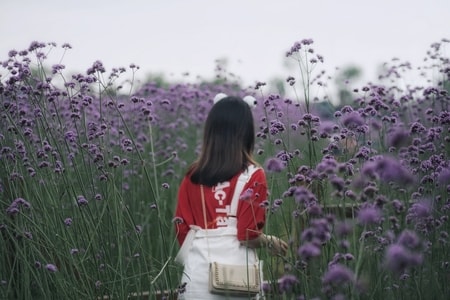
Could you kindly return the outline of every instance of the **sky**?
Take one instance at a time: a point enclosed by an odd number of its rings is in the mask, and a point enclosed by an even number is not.
[[[128,66],[133,63],[141,67],[137,75],[144,79],[148,74],[163,73],[167,79],[179,79],[183,73],[190,73],[189,78],[209,78],[213,77],[216,59],[228,59],[227,69],[241,78],[244,84],[251,85],[257,81],[267,82],[274,78],[287,78],[291,71],[286,68],[285,54],[295,42],[307,38],[313,38],[315,51],[324,56],[323,69],[332,74],[338,68],[354,65],[362,69],[364,78],[371,80],[376,77],[376,70],[383,63],[397,57],[417,65],[421,63],[430,45],[444,38],[450,39],[450,0],[378,0],[374,1],[358,0],[224,0],[130,0],[126,1],[104,0],[0,0],[0,61],[5,60],[10,49],[22,50],[27,48],[32,41],[68,43],[74,48],[64,55],[62,62],[69,71],[85,72],[96,60],[102,61],[106,68]],[[51,56],[58,63],[62,54],[55,51]]]

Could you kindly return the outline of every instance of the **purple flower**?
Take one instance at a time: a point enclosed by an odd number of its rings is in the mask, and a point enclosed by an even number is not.
[[[301,234],[301,240],[304,241],[311,241],[313,240],[315,236],[315,232],[314,228],[309,227],[305,229],[304,229]]]
[[[410,171],[409,171],[397,160],[393,158],[389,157],[383,157],[377,162],[376,167],[376,171],[379,175],[381,180],[388,183],[393,182],[404,185],[408,185],[414,182],[414,179]]]
[[[355,155],[356,158],[361,158],[366,160],[368,159],[370,154],[372,150],[365,146],[361,146]]]
[[[388,147],[393,147],[398,148],[402,146],[404,146],[408,144],[410,139],[409,133],[410,132],[405,129],[398,127],[397,127],[391,131],[387,134],[386,141]]]
[[[335,230],[337,237],[341,238],[346,236],[352,232],[352,225],[350,222],[346,221],[343,221],[336,224]]]
[[[321,206],[316,203],[313,203],[312,205],[307,208],[307,211],[310,216],[314,216],[317,217],[321,215],[322,214],[322,210]]]
[[[280,159],[281,161],[286,162],[293,158],[294,157],[293,154],[284,150],[281,151],[276,154],[276,157]]]
[[[31,232],[27,231],[25,231],[24,234],[25,237],[29,239],[33,239],[33,236]]]
[[[65,69],[65,66],[61,64],[56,64],[52,66],[52,74],[55,74],[64,69]]]
[[[423,258],[421,254],[415,254],[409,251],[403,246],[399,244],[391,244],[387,249],[385,255],[385,268],[395,273],[400,274],[404,272],[406,268],[420,265],[423,261]]]
[[[87,199],[83,196],[81,195],[77,197],[77,202],[78,206],[86,206],[88,203]]]
[[[101,287],[102,283],[100,280],[97,280],[95,283],[96,290],[97,289],[99,289]]]
[[[263,208],[265,208],[269,207],[270,203],[268,200],[265,200],[261,202],[259,206]]]
[[[341,264],[333,264],[324,275],[322,279],[323,284],[330,285],[341,285],[354,282],[354,274],[352,270],[351,270],[347,267]]]
[[[341,191],[343,190],[345,186],[345,182],[344,179],[338,176],[333,176],[330,180],[331,185],[336,189],[336,190]]]
[[[72,222],[72,218],[67,218],[64,220],[64,224],[68,227],[71,226],[73,221]]]
[[[372,179],[379,179],[386,183],[394,182],[398,184],[404,185],[408,185],[414,182],[414,178],[410,171],[405,168],[399,161],[391,157],[381,156],[374,161],[369,161],[365,163],[361,170],[361,174],[365,177]]]
[[[283,276],[278,280],[279,288],[281,293],[289,292],[293,287],[295,284],[299,283],[299,281],[296,276],[288,274],[287,274]]]
[[[293,195],[296,202],[296,203],[301,204],[301,203],[306,204],[312,203],[317,201],[315,200],[317,200],[314,194],[308,189],[304,187],[301,186],[294,189]]]
[[[345,295],[341,293],[339,293],[335,295],[330,299],[333,300],[345,300],[347,299]]]
[[[301,44],[306,45],[310,45],[314,43],[313,41],[314,40],[310,38],[306,38],[301,40]]]
[[[269,173],[270,172],[278,173],[281,172],[286,166],[285,164],[281,159],[277,158],[269,158],[266,163],[266,167]]]
[[[106,72],[106,71],[101,61],[95,61],[92,66],[92,67],[87,70],[87,75],[92,75],[96,73],[97,72],[103,73]]]
[[[361,173],[362,175],[371,179],[375,179],[377,176],[377,166],[376,162],[372,161],[367,161],[363,166],[361,170]]]
[[[392,205],[396,213],[399,213],[403,211],[404,210],[404,206],[402,202],[400,200],[396,199],[395,198],[392,202]]]
[[[68,131],[64,134],[64,138],[70,143],[74,143],[76,141],[77,135],[74,131],[70,130]]]
[[[354,260],[354,256],[350,253],[347,253],[343,255],[343,258],[347,261]]]
[[[32,43],[31,41],[30,47],[29,45],[28,51],[31,52],[36,50],[40,48],[44,48],[45,47],[45,43],[34,41]]]
[[[426,131],[426,127],[419,122],[413,122],[410,127],[410,132],[413,133],[424,133]]]
[[[301,42],[295,42],[295,43],[286,54],[286,57],[292,56],[295,53],[300,51],[298,50],[300,50],[302,46],[301,47]]]
[[[371,185],[368,186],[363,189],[363,191],[364,195],[370,198],[373,198],[378,191],[378,190],[375,186]]]
[[[272,207],[272,211],[276,211],[283,203],[283,200],[281,199],[275,199],[273,202]]]
[[[45,268],[49,271],[53,273],[58,271],[58,268],[53,264],[46,264]]]
[[[335,124],[333,122],[329,121],[323,121],[325,122],[321,122],[319,128],[319,132],[321,137],[326,138],[330,136],[333,132],[335,128]]]
[[[6,213],[11,216],[14,216],[18,214],[19,212],[19,208],[17,206],[13,206],[11,205],[6,209]]]
[[[31,204],[29,202],[22,198],[16,198],[8,207],[6,210],[6,213],[11,216],[13,216],[17,215],[20,211],[21,208],[30,208],[31,206]]]
[[[171,186],[167,183],[163,183],[162,186],[164,189],[169,189],[170,187]]]
[[[360,209],[358,213],[357,220],[358,218],[358,223],[362,225],[367,225],[376,224],[380,222],[382,218],[380,210],[378,208],[370,206],[368,206]]]
[[[439,173],[438,178],[438,182],[442,185],[449,184],[450,182],[450,168],[445,168]]]
[[[271,285],[269,282],[265,281],[262,284],[261,288],[263,292],[267,293],[271,291],[272,290]],[[181,290],[184,292],[185,289]]]
[[[281,132],[285,131],[285,125],[281,122],[277,120],[272,120],[270,126],[269,131],[271,135],[275,135]]]
[[[324,157],[322,161],[317,165],[316,170],[317,172],[322,173],[332,174],[335,173],[336,168],[337,170],[338,165],[337,161],[332,157]]]
[[[250,199],[252,198],[250,197],[252,197],[254,193],[253,189],[249,188],[247,189],[240,195],[239,200],[246,201]]]
[[[362,116],[356,111],[353,111],[347,114],[342,117],[342,122],[345,127],[350,128],[354,128],[363,125],[365,122]]]
[[[309,260],[310,258],[319,256],[321,253],[321,249],[316,244],[312,243],[307,243],[301,246],[300,246],[297,252],[299,256],[303,258],[305,260]]]
[[[339,247],[340,247],[346,250],[350,248],[350,242],[347,240],[342,240],[338,242]]]
[[[39,162],[38,167],[41,168],[45,168],[51,165],[50,164],[50,163],[46,161],[41,161],[43,162]]]
[[[415,232],[410,230],[404,230],[402,232],[398,238],[398,239],[397,243],[405,247],[410,249],[414,249],[420,245],[420,241],[419,238]]]
[[[331,226],[328,219],[326,218],[322,218],[320,219],[312,219],[311,222],[311,228],[313,229],[314,233],[314,239],[318,240],[320,243],[324,243],[330,240],[331,236]]]
[[[176,224],[180,224],[184,223],[184,220],[180,217],[177,216],[172,219],[172,223]]]
[[[14,201],[17,205],[25,208],[29,208],[31,206],[29,202],[22,198],[16,198]]]
[[[431,215],[432,211],[432,205],[431,201],[427,200],[422,200],[413,204],[408,211],[407,219],[413,219],[417,220],[424,219]]]
[[[17,55],[18,53],[18,51],[13,49],[14,50],[10,50],[8,53],[8,56],[11,57],[13,57]]]
[[[356,193],[351,190],[346,190],[344,194],[346,197],[352,200],[356,200],[357,198],[357,197]]]

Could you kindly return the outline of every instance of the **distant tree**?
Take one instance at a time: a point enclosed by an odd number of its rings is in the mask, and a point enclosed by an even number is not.
[[[335,80],[335,84],[337,88],[338,97],[338,101],[337,106],[340,107],[351,104],[353,101],[352,92],[349,88],[348,83],[355,81],[361,78],[362,71],[359,67],[355,66],[347,66],[337,73]]]
[[[148,83],[150,82],[155,84],[158,87],[162,88],[166,88],[172,84],[165,78],[164,74],[156,74],[152,73],[148,75],[147,74],[145,82]]]
[[[275,90],[279,95],[283,97],[286,96],[286,89],[285,80],[284,80],[281,78],[274,78],[270,80],[269,84],[269,88]]]

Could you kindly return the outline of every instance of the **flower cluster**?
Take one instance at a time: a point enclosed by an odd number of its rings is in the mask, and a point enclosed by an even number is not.
[[[433,46],[428,53],[431,63],[423,68],[423,74],[436,71],[442,75],[438,82],[426,82],[432,86],[402,87],[395,84],[402,74],[412,69],[409,63],[396,63],[380,76],[380,81],[355,88],[345,87],[345,92],[352,96],[352,101],[335,105],[334,113],[324,112],[322,106],[313,102],[308,93],[315,86],[324,86],[312,75],[315,65],[312,40],[303,40],[294,44],[286,55],[300,62],[304,88],[303,99],[292,100],[272,93],[263,102],[258,138],[260,145],[271,142],[271,154],[261,145],[258,154],[265,158],[265,166],[270,178],[274,182],[270,210],[271,214],[290,212],[293,218],[287,227],[297,228],[289,237],[294,258],[284,265],[290,276],[281,274],[277,285],[266,290],[273,292],[296,295],[302,298],[311,286],[322,285],[322,290],[307,295],[338,299],[366,293],[371,282],[382,280],[387,287],[377,295],[384,297],[386,290],[396,290],[406,296],[415,285],[414,280],[444,281],[442,268],[448,265],[446,254],[440,247],[448,244],[450,225],[448,221],[450,182],[449,160],[450,140],[445,134],[449,132],[449,58],[442,55],[442,47]],[[285,83],[298,94],[298,81],[290,74]],[[323,274],[316,269],[318,265],[326,270]],[[322,278],[321,282],[315,282],[314,278]],[[438,45],[448,43],[447,39]],[[428,289],[426,284],[420,288]]]

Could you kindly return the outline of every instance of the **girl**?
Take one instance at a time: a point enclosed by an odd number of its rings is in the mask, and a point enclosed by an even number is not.
[[[267,200],[267,186],[264,170],[258,167],[245,185],[239,200],[236,215],[230,215],[230,204],[239,175],[250,167],[257,165],[252,156],[255,140],[254,120],[249,104],[239,97],[225,97],[216,102],[209,113],[205,124],[202,149],[199,158],[190,167],[179,188],[175,219],[179,221],[175,225],[178,242],[181,246],[191,228],[198,228],[184,263],[182,282],[184,289],[177,299],[235,299],[228,297],[212,294],[208,291],[209,279],[209,262],[214,261],[232,264],[254,264],[257,260],[255,248],[268,247],[272,254],[286,255],[288,245],[280,239],[262,233],[265,222],[265,209],[263,202]]]

